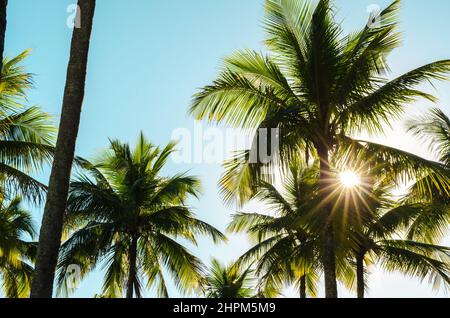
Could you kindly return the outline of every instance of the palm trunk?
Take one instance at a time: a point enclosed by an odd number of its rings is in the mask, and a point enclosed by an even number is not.
[[[324,234],[324,242],[322,248],[322,253],[325,283],[325,298],[338,298],[337,288],[336,273],[335,254],[334,233],[333,226],[330,220],[326,226]],[[329,160],[328,148],[324,147],[319,147],[317,148],[320,161],[320,175],[319,186],[320,192],[324,201],[324,208],[331,219],[332,207],[328,202],[329,186],[329,179],[331,174]]]
[[[306,277],[304,274],[300,279],[300,297],[301,299],[305,299],[307,298],[306,291]]]
[[[3,65],[4,49],[5,43],[5,38],[7,22],[7,8],[8,0],[0,0],[0,80],[1,78],[2,71]]]
[[[40,234],[35,276],[32,283],[31,298],[51,298],[52,294],[55,271],[61,239],[64,215],[66,207],[72,163],[74,158],[75,146],[79,128],[80,116],[84,95],[89,46],[96,1],[92,0],[78,0],[79,9],[78,13],[81,17],[81,28],[74,28],[72,39],[70,57],[68,68],[60,123],[54,161],[50,178],[48,192]]]
[[[357,281],[357,297],[361,299],[365,297],[365,286],[364,267],[364,255],[362,254],[363,255],[358,255],[356,258],[356,263],[357,269],[356,267]]]
[[[137,252],[137,237],[133,236],[130,247],[129,254],[129,270],[127,283],[126,298],[133,298],[133,293],[134,283],[136,275]]]

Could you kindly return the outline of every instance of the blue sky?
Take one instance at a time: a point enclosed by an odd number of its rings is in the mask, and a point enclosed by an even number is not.
[[[217,74],[221,59],[236,50],[244,48],[261,49],[264,35],[261,25],[263,14],[263,0],[98,0],[90,53],[86,94],[76,154],[90,158],[112,138],[133,142],[141,129],[156,144],[166,144],[176,128],[192,129],[194,121],[185,114],[191,98],[199,87],[211,82]],[[11,56],[31,47],[33,53],[26,62],[27,69],[35,74],[36,88],[29,93],[29,104],[38,104],[58,118],[60,112],[72,31],[66,25],[67,14],[66,9],[74,0],[13,0],[9,2],[6,53]],[[404,0],[401,15],[401,28],[404,32],[404,45],[390,57],[393,75],[434,60],[450,57],[450,43],[448,39],[450,2],[446,0],[419,1]],[[201,200],[191,202],[199,217],[224,230],[232,211],[223,206],[216,185],[222,169],[219,164],[170,164],[166,172],[170,174],[188,170],[202,179],[204,191]],[[393,275],[375,272],[369,293],[373,297],[445,297],[444,292],[434,293],[428,285]],[[352,31],[367,20],[367,7],[372,4],[384,6],[390,1],[372,0],[337,0],[338,19],[342,21],[346,31]],[[214,246],[203,240],[198,247],[192,250],[206,262],[213,256],[229,261],[239,256],[248,246],[246,237],[232,237],[227,246]],[[424,147],[402,133],[402,127],[399,123],[382,141],[422,155],[428,155]],[[95,273],[82,283],[75,296],[90,297],[101,290],[101,274]],[[440,105],[450,114],[450,84],[437,84],[438,95],[441,99]],[[427,103],[412,105],[413,113],[428,107]],[[38,224],[42,216],[42,211],[36,208],[34,215]],[[341,296],[353,296],[342,289]],[[171,297],[178,293],[172,289]],[[48,181],[45,173],[42,181]]]

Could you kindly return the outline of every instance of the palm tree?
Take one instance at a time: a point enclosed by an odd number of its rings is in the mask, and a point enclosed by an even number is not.
[[[30,263],[34,259],[36,252],[36,244],[24,240],[24,237],[34,238],[35,232],[30,214],[21,208],[21,199],[17,197],[8,202],[1,196],[0,203],[0,277],[2,280],[2,287],[4,295],[9,298],[22,298],[28,296],[33,272],[33,268]]]
[[[340,215],[335,219],[346,220],[346,228],[339,227],[339,232],[344,234],[347,243],[345,247],[348,251],[349,262],[356,268],[356,289],[358,298],[364,298],[366,287],[366,272],[365,263],[369,262],[381,265],[385,270],[400,272],[410,277],[416,277],[422,280],[429,278],[437,288],[439,280],[443,280],[447,285],[450,281],[449,266],[450,248],[438,245],[438,240],[443,237],[443,229],[447,227],[450,215],[449,205],[439,201],[435,196],[431,201],[423,200],[423,192],[418,190],[419,185],[427,183],[422,179],[416,183],[403,198],[393,200],[392,191],[400,185],[384,174],[385,167],[379,163],[378,158],[376,163],[372,162],[374,157],[363,152],[356,155],[351,152],[339,159],[333,164],[344,167],[358,176],[358,181],[349,186],[341,174],[342,193],[335,202],[335,208],[340,211]],[[427,190],[434,190],[437,194],[446,187],[431,187]],[[426,176],[429,182],[433,176]],[[354,284],[348,281],[351,288]],[[434,239],[428,241],[429,236]],[[443,174],[446,168],[442,167]]]
[[[347,229],[342,229],[337,221],[333,226],[345,235],[345,240],[339,240],[338,276],[347,287],[353,287],[355,277],[358,297],[363,299],[366,287],[365,261],[377,262],[387,271],[398,271],[409,276],[434,279],[435,287],[441,278],[448,285],[450,276],[448,262],[450,254],[449,248],[419,241],[415,234],[419,232],[423,233],[426,227],[448,225],[448,219],[441,220],[443,214],[449,215],[448,204],[444,211],[442,206],[408,202],[397,205],[390,200],[388,194],[391,189],[382,182],[374,184],[373,178],[362,176],[363,183],[352,188],[340,186],[336,196],[335,213],[340,213],[336,220],[346,219]],[[315,232],[316,225],[313,219],[318,219],[321,215],[312,206],[317,204],[317,187],[318,173],[314,166],[306,170],[299,170],[297,165],[291,164],[290,175],[284,182],[284,189],[282,193],[269,183],[262,181],[256,199],[267,204],[275,216],[256,214],[236,214],[228,229],[233,232],[247,232],[257,240],[257,244],[240,258],[239,262],[244,264],[250,260],[258,262],[257,273],[263,273],[260,283],[264,290],[280,290],[285,283],[296,283],[300,290],[301,298],[306,298],[306,285],[313,296],[317,294],[317,282],[321,269],[319,262],[320,258],[320,232]],[[403,231],[407,232],[406,239],[399,239]],[[431,235],[435,240],[439,237],[434,230]],[[354,271],[348,267],[354,265]],[[359,174],[364,174],[361,168]]]
[[[64,242],[61,248],[58,274],[59,292],[69,292],[67,269],[74,264],[80,266],[80,279],[84,277],[102,262],[106,269],[102,295],[109,297],[121,297],[125,289],[126,298],[141,297],[146,279],[145,286],[152,287],[157,284],[158,295],[168,297],[165,273],[171,273],[177,286],[182,291],[189,291],[199,287],[202,277],[203,264],[175,239],[181,238],[195,244],[197,235],[207,235],[217,242],[226,238],[213,227],[195,218],[190,207],[185,204],[188,197],[198,197],[200,184],[198,179],[184,174],[167,177],[159,176],[176,144],[171,143],[163,149],[153,146],[141,134],[135,149],[131,150],[129,145],[116,141],[111,141],[110,149],[101,157],[96,165],[84,163],[89,175],[84,174],[71,183],[70,194],[68,201],[68,213],[66,217],[67,231],[72,234],[68,240]]]
[[[245,232],[256,240],[256,244],[238,260],[239,264],[257,263],[256,273],[260,278],[260,289],[268,295],[273,296],[277,295],[286,283],[295,284],[299,291],[301,298],[306,298],[308,294],[316,298],[319,275],[321,271],[320,260],[321,246],[319,233],[312,232],[300,222],[312,201],[317,201],[317,180],[318,172],[317,167],[304,168],[297,163],[292,163],[287,177],[283,179],[284,188],[281,192],[273,185],[264,181],[260,182],[258,194],[254,197],[259,202],[266,203],[272,215],[253,213],[240,213],[233,216],[233,220],[228,227],[228,231],[235,233]]]
[[[41,201],[46,190],[46,186],[31,177],[30,173],[40,170],[44,163],[50,163],[54,150],[52,146],[55,128],[51,125],[50,116],[37,107],[26,108],[23,104],[26,96],[26,90],[32,87],[32,75],[24,71],[21,63],[28,55],[30,51],[25,51],[11,59],[6,59],[2,71],[2,85],[0,85],[0,179],[2,196],[6,190],[8,196],[20,195],[30,201],[35,202]]]
[[[31,292],[31,298],[52,298],[53,284],[59,249],[61,241],[64,214],[66,206],[72,163],[74,158],[75,146],[79,128],[80,116],[84,96],[89,47],[96,1],[92,0],[78,0],[78,13],[81,18],[81,27],[74,29],[73,34],[61,117],[53,165],[49,183],[47,198],[39,238],[39,246],[36,267],[36,273],[34,277]]]
[[[7,23],[7,8],[8,0],[0,0],[0,81],[2,77],[3,60],[4,52],[5,38]]]
[[[242,298],[251,298],[255,296],[254,289],[251,287],[253,278],[252,277],[252,271],[250,268],[244,269],[237,263],[228,266],[224,266],[217,260],[213,258],[209,272],[206,278],[204,289],[207,298],[237,299]]]
[[[320,208],[329,214],[329,222],[322,230],[326,237],[323,243],[323,262],[326,298],[337,298],[336,268],[334,232],[331,215],[333,206],[329,199],[331,178],[330,161],[339,150],[350,145],[359,152],[371,153],[386,167],[386,171],[410,178],[432,170],[434,177],[448,183],[448,177],[443,171],[442,166],[388,147],[359,140],[353,140],[349,136],[364,130],[373,133],[381,132],[384,126],[401,115],[406,105],[422,97],[434,102],[434,96],[419,90],[418,85],[426,81],[448,79],[447,75],[450,71],[450,60],[437,61],[415,69],[392,80],[387,79],[388,67],[386,63],[388,54],[400,44],[400,35],[397,31],[397,15],[401,1],[395,1],[381,12],[378,25],[369,24],[357,32],[344,36],[340,25],[334,21],[334,11],[329,0],[320,0],[316,5],[306,0],[266,0],[265,29],[268,35],[265,43],[269,51],[266,55],[252,51],[240,51],[225,60],[224,69],[218,79],[195,95],[190,112],[198,120],[207,120],[255,130],[276,128],[281,131],[279,142],[279,155],[268,163],[260,157],[257,163],[250,162],[251,154],[249,150],[238,156],[235,163],[228,163],[228,171],[221,182],[226,199],[237,197],[242,204],[255,193],[255,182],[265,175],[269,183],[274,170],[289,158],[307,151],[320,160],[320,179],[319,186],[323,204]],[[253,150],[263,148],[273,150],[272,145],[256,137]]]
[[[384,185],[377,184],[370,192],[360,193],[357,200],[362,209],[372,210],[374,217],[369,221],[362,222],[362,228],[357,231],[358,240],[354,240],[354,245],[352,249],[356,267],[356,281],[358,298],[365,298],[366,280],[365,262],[369,261],[378,264],[388,271],[397,271],[410,277],[417,277],[422,280],[429,278],[437,288],[441,279],[446,285],[450,284],[450,248],[420,241],[414,234],[419,226],[423,230],[426,225],[431,223],[431,219],[437,220],[446,209],[446,214],[450,215],[449,205],[440,212],[436,205],[421,203],[413,203],[406,201],[400,204],[395,204],[389,197]],[[401,238],[405,230],[407,235],[405,239]]]

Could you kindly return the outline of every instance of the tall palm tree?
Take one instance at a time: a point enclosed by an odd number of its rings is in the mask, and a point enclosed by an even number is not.
[[[27,236],[32,239],[35,234],[31,216],[29,213],[21,208],[21,199],[17,197],[8,202],[1,196],[0,203],[0,277],[2,281],[2,287],[4,295],[9,298],[19,298],[27,297],[29,294],[33,269],[31,262],[35,257],[37,245],[33,243],[23,240]]]
[[[223,266],[218,260],[213,259],[208,273],[206,277],[204,289],[207,298],[237,299],[242,298],[251,298],[255,296],[255,291],[252,287],[252,281],[253,281],[251,268],[244,269],[237,263],[227,266]]]
[[[37,107],[26,108],[23,104],[26,96],[26,90],[32,87],[32,75],[24,71],[21,63],[28,55],[30,51],[25,51],[11,59],[6,59],[2,71],[2,83],[0,87],[0,181],[2,195],[6,191],[8,196],[20,195],[33,202],[41,201],[47,187],[29,175],[41,168],[43,164],[51,161],[54,149],[52,146],[55,130],[51,123],[50,116]]]
[[[233,220],[227,230],[233,233],[247,233],[256,241],[255,245],[238,260],[240,264],[256,263],[256,274],[260,277],[259,286],[268,295],[272,296],[278,294],[285,284],[294,284],[298,288],[301,298],[306,298],[308,294],[314,297],[317,295],[317,288],[319,275],[322,270],[320,263],[321,246],[319,233],[312,232],[300,222],[312,201],[317,201],[317,178],[318,172],[317,167],[302,168],[300,164],[291,164],[288,175],[283,180],[283,191],[278,190],[274,185],[264,181],[260,182],[258,194],[254,197],[259,202],[266,203],[272,215],[255,213],[240,213],[233,216]]]
[[[2,77],[3,60],[4,54],[5,38],[7,23],[7,8],[8,0],[0,0],[0,81]]]
[[[81,18],[81,26],[74,28],[72,39],[62,111],[53,165],[49,183],[47,198],[39,238],[39,246],[36,267],[36,273],[34,277],[31,292],[31,298],[52,298],[53,284],[61,238],[63,223],[63,218],[66,206],[72,163],[74,158],[75,146],[79,128],[80,116],[84,95],[89,48],[96,0],[78,0],[78,13]]]
[[[418,85],[426,81],[447,79],[450,71],[450,60],[437,61],[415,69],[392,80],[387,79],[388,67],[386,63],[388,54],[400,44],[400,35],[397,30],[397,17],[400,1],[395,1],[381,12],[378,25],[368,24],[359,31],[344,37],[340,25],[334,21],[334,10],[329,0],[320,0],[316,5],[306,0],[266,0],[265,29],[268,35],[265,43],[270,53],[266,55],[252,51],[240,51],[225,60],[224,69],[218,79],[195,95],[190,112],[196,119],[223,122],[233,126],[254,129],[280,129],[279,160],[249,162],[249,150],[237,158],[238,163],[230,164],[228,172],[222,180],[223,190],[227,199],[237,196],[242,203],[254,194],[256,176],[264,175],[270,180],[271,173],[284,159],[303,153],[307,150],[320,160],[320,193],[324,202],[320,208],[328,213],[330,222],[322,229],[327,238],[323,244],[323,262],[326,297],[332,298],[337,297],[335,249],[334,232],[331,215],[333,207],[330,201],[330,160],[341,147],[351,145],[356,149],[374,154],[389,172],[396,172],[406,177],[422,174],[431,167],[436,178],[449,180],[439,165],[388,147],[350,138],[349,136],[364,130],[374,133],[382,131],[384,126],[401,115],[406,105],[422,97],[434,102],[434,96],[419,90]],[[255,138],[254,149],[263,148],[272,149],[273,144],[262,144],[261,138]]]
[[[141,297],[145,280],[145,286],[152,287],[157,284],[158,295],[168,297],[165,272],[172,274],[177,287],[182,291],[188,291],[198,287],[202,279],[202,263],[175,239],[182,238],[196,244],[197,235],[205,234],[217,242],[226,238],[213,227],[195,218],[190,207],[185,204],[188,197],[199,197],[199,179],[183,174],[179,174],[172,177],[164,177],[160,175],[169,157],[173,153],[175,144],[171,143],[163,149],[153,146],[141,134],[134,150],[119,141],[112,141],[109,151],[102,156],[96,165],[85,164],[90,176],[82,175],[71,184],[66,223],[70,237],[61,247],[58,279],[60,292],[70,292],[67,271],[72,264],[80,266],[80,279],[86,275],[102,262],[106,269],[102,295],[110,297],[121,297],[125,292],[126,298]]]

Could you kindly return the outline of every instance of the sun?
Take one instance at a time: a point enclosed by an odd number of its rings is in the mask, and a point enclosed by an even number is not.
[[[341,173],[340,174],[340,180],[343,185],[348,188],[353,188],[358,186],[361,184],[361,180],[358,174],[352,171],[345,171]]]

